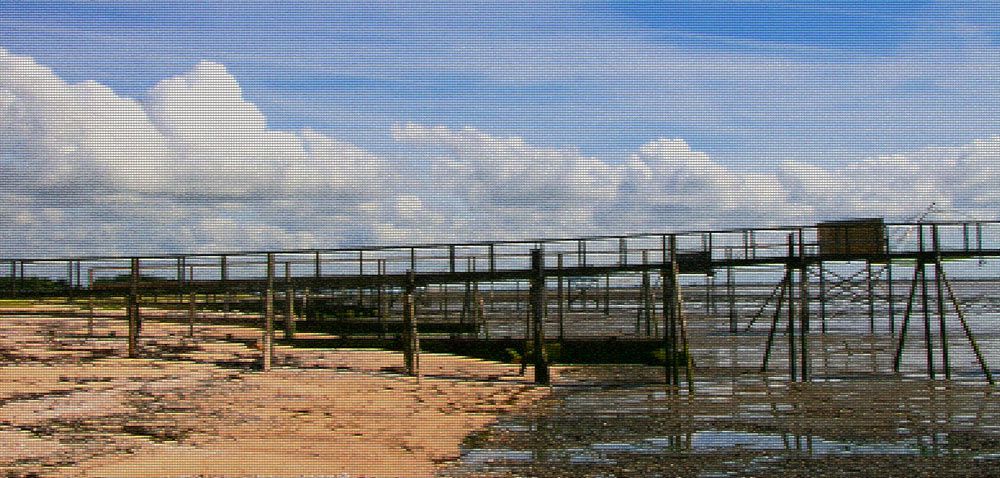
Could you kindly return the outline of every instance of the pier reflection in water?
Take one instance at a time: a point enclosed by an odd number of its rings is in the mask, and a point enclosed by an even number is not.
[[[639,382],[645,374],[654,379],[659,368],[598,366],[568,370],[569,384],[557,387],[555,396],[531,413],[507,417],[488,430],[467,438],[460,461],[442,472],[442,476],[758,476],[774,473],[781,475],[854,476],[869,466],[883,468],[881,476],[989,476],[1000,468],[1000,402],[991,387],[984,385],[890,379],[829,381],[790,384],[750,373],[737,379],[722,378],[699,381],[695,396],[667,394],[662,385]],[[633,382],[607,383],[614,376],[633,378]]]

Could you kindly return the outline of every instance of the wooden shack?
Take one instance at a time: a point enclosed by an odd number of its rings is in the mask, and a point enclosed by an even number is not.
[[[817,225],[817,232],[820,255],[877,255],[884,254],[886,249],[885,232],[885,226],[883,218],[869,218],[867,219],[858,219],[824,222]]]

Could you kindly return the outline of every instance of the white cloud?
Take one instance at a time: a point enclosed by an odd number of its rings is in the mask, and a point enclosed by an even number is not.
[[[963,217],[995,218],[1000,207],[1000,136],[959,146],[880,156],[829,168],[785,159],[774,170],[744,171],[724,164],[680,139],[653,139],[620,162],[591,157],[573,149],[533,145],[518,137],[501,137],[475,129],[403,123],[392,128],[392,137],[404,147],[397,157],[380,156],[312,129],[290,132],[270,129],[260,109],[244,99],[241,87],[222,65],[202,61],[189,72],[157,83],[142,100],[129,99],[96,82],[70,84],[31,59],[0,51],[0,221],[16,227],[0,228],[0,255],[118,254],[277,248],[328,247],[347,244],[386,244],[585,235],[777,224],[806,224],[821,219],[864,216],[904,219],[918,214],[932,202]]]

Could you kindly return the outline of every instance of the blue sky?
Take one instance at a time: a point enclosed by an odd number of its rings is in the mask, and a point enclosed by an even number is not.
[[[442,154],[457,162],[478,160],[455,134],[468,129],[493,139],[517,138],[531,154],[552,149],[618,167],[642,157],[642,148],[660,139],[680,139],[729,173],[776,175],[783,192],[794,200],[816,190],[789,183],[787,169],[819,167],[835,175],[865,167],[865,161],[932,148],[961,148],[1000,134],[1000,20],[995,3],[933,2],[733,2],[501,3],[177,2],[5,2],[0,5],[0,48],[46,67],[69,85],[91,80],[110,88],[119,97],[148,102],[151,89],[166,79],[188,74],[200,61],[220,65],[237,82],[242,99],[259,109],[271,130],[296,133],[307,129],[354,146],[392,163],[408,162],[423,177]],[[401,140],[398,127],[407,124],[448,127],[453,135],[427,142],[428,131]],[[420,196],[422,205],[439,204],[441,215],[462,214],[464,197]],[[659,208],[660,214],[724,215],[674,204]],[[982,209],[992,203],[981,198],[956,197],[952,206]],[[646,217],[660,206],[643,204],[641,213],[626,204],[625,214]],[[653,172],[616,172],[617,178],[656,178]],[[677,221],[635,221],[628,226],[645,229]],[[836,206],[811,205],[815,216],[829,216]],[[623,212],[589,211],[592,223]],[[844,214],[870,212],[871,205]],[[349,235],[369,239],[368,231]],[[631,184],[622,191],[643,190]]]
[[[377,149],[385,147],[388,126],[400,121],[467,126],[529,138],[543,144],[577,146],[588,152],[619,154],[660,135],[683,137],[697,147],[732,161],[745,156],[762,160],[775,154],[824,157],[833,152],[853,157],[966,141],[996,130],[997,118],[980,117],[982,100],[996,100],[996,92],[967,93],[940,87],[937,73],[909,73],[905,79],[878,79],[900,65],[901,61],[919,62],[924,55],[975,56],[978,41],[997,47],[996,14],[989,15],[990,5],[919,2],[785,3],[731,2],[576,4],[486,4],[439,3],[415,7],[406,4],[272,3],[28,3],[6,2],[0,11],[3,45],[13,52],[32,56],[72,81],[94,79],[130,96],[139,96],[159,79],[183,72],[203,58],[225,64],[275,128],[314,127]],[[816,96],[826,104],[805,109],[780,104],[786,95],[795,101]],[[926,119],[911,118],[906,112],[915,107],[928,113]],[[677,76],[662,61],[684,62]],[[636,72],[614,70],[631,62]],[[677,95],[701,96],[679,101]]]

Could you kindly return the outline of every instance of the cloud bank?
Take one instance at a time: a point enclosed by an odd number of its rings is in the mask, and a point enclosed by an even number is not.
[[[932,202],[962,217],[996,219],[1000,198],[1000,135],[956,147],[924,149],[829,167],[778,158],[771,165],[753,164],[742,170],[721,163],[680,139],[653,139],[625,158],[609,159],[586,156],[577,150],[532,145],[517,137],[500,137],[480,130],[401,122],[387,133],[401,146],[398,153],[378,155],[315,130],[281,131],[269,127],[259,108],[244,99],[241,86],[222,64],[202,61],[186,73],[158,82],[140,99],[127,98],[96,82],[69,83],[35,60],[0,49],[0,222],[0,255],[123,254],[408,243],[585,235],[801,223],[844,217],[879,216],[898,220],[917,215]]]

